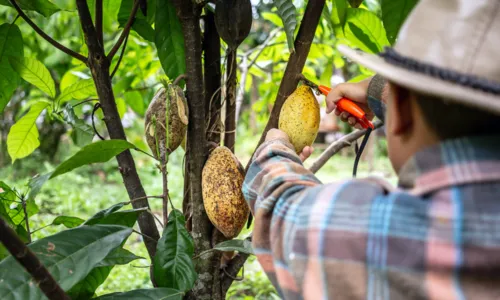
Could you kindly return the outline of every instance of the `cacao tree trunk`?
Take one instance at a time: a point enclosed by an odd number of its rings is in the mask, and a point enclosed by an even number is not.
[[[202,44],[201,39],[200,16],[201,11],[200,7],[194,5],[192,1],[180,0],[172,0],[182,26],[185,48],[187,94],[189,109],[189,121],[187,138],[189,161],[188,177],[190,190],[189,196],[192,209],[192,229],[191,234],[194,240],[195,253],[198,254],[211,248],[211,240],[213,227],[206,214],[203,203],[201,183],[202,170],[207,157],[206,122],[205,98],[204,91],[202,63]],[[216,254],[212,252],[199,259],[195,260],[195,268],[198,274],[198,279],[193,288],[185,298],[190,299],[222,299],[220,293],[214,295],[214,286],[217,281],[218,273],[218,264],[214,258]]]

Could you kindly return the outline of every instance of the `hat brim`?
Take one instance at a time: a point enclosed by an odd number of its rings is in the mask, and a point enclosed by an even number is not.
[[[465,105],[474,107],[491,112],[491,113],[500,114],[500,96],[491,94],[478,90],[466,87],[424,74],[412,71],[399,66],[388,63],[380,56],[355,50],[345,45],[338,45],[338,50],[348,58],[374,71],[390,81],[407,88],[427,95],[437,96],[455,102]]]

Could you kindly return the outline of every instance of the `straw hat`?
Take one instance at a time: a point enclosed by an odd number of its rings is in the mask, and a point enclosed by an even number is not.
[[[360,52],[343,45],[338,46],[339,51],[352,60],[374,71],[393,82],[421,93],[440,97],[466,105],[472,106],[495,113],[500,114],[500,0],[420,0],[401,29],[395,46],[377,55]]]

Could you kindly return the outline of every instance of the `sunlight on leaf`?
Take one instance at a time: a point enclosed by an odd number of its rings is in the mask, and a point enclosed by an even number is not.
[[[10,129],[7,139],[7,148],[13,164],[18,159],[26,157],[39,147],[40,143],[38,138],[39,134],[36,124],[36,120],[45,108],[49,106],[49,104],[45,102],[38,102],[31,106],[28,113],[16,122]]]
[[[48,69],[39,61],[33,58],[23,58],[11,56],[9,60],[13,68],[23,79],[32,84],[40,89],[53,99],[56,94],[55,88],[55,84]]]
[[[346,22],[344,29],[345,36],[351,45],[364,51],[375,54],[383,50],[384,46],[389,46],[389,43],[387,39],[385,30],[380,19],[373,13],[367,10],[358,8],[359,9],[352,8],[347,9]]]

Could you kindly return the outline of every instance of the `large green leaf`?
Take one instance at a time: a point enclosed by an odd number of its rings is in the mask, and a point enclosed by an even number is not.
[[[23,79],[39,88],[49,96],[52,98],[54,98],[56,94],[54,81],[51,76],[49,71],[43,63],[33,58],[26,58],[11,56],[9,60],[13,68]]]
[[[92,79],[87,79],[85,80],[81,80],[71,85],[61,92],[61,93],[57,99],[57,102],[60,104],[72,99],[81,100],[94,96],[97,94],[96,90],[95,85]]]
[[[19,5],[21,9],[31,11],[35,11],[41,14],[46,17],[49,17],[60,10],[56,5],[47,0],[16,0],[17,4]],[[0,5],[3,5],[12,6],[9,1],[10,0],[0,0]]]
[[[110,266],[121,265],[125,265],[135,260],[140,259],[145,259],[142,257],[137,256],[128,250],[127,250],[123,248],[117,248],[112,252],[103,260],[96,266],[101,267]]]
[[[14,91],[17,87],[19,83],[19,77],[15,71],[12,68],[8,60],[8,56],[17,55],[21,57],[23,56],[23,41],[20,29],[14,24],[2,24],[0,27],[0,113],[2,112],[9,101]]]
[[[148,1],[148,14],[151,10],[152,16],[148,15],[147,19],[141,12],[136,13],[136,18],[131,28],[138,33],[142,37],[150,42],[154,42],[155,32],[148,20],[154,17],[154,11],[152,7],[156,5],[155,1]],[[118,14],[118,21],[121,27],[125,26],[129,18],[134,2],[134,0],[122,0],[122,2]]]
[[[381,6],[382,12],[382,18],[385,29],[387,33],[387,38],[392,45],[395,41],[399,32],[401,26],[404,22],[409,14],[418,2],[418,0],[400,0],[396,1],[390,0],[382,0]]]
[[[50,177],[51,178],[61,175],[81,166],[94,163],[101,163],[106,162],[117,155],[128,149],[135,148],[134,145],[124,140],[103,140],[88,145],[84,147],[74,155],[59,165],[54,171]]]
[[[91,270],[87,276],[82,280],[72,287],[67,293],[72,300],[85,300],[89,299],[93,297],[98,287],[106,280],[113,268],[112,266],[105,266],[103,267],[97,267]]]
[[[351,45],[369,53],[377,53],[383,50],[384,46],[389,46],[389,43],[387,39],[385,30],[380,19],[373,13],[367,10],[358,8],[347,8],[346,22],[344,28],[345,37]]]
[[[155,26],[155,43],[163,70],[170,79],[174,79],[178,76],[185,73],[186,69],[185,62],[185,52],[184,39],[182,31],[182,27],[176,13],[175,7],[173,6],[172,1],[157,1],[156,19]]]
[[[132,253],[120,247],[114,250],[100,262],[96,266],[89,274],[68,292],[73,300],[88,299],[92,297],[97,289],[106,279],[114,266],[118,264],[126,264],[134,260],[139,258]],[[82,225],[121,225],[132,228],[137,219],[138,211],[117,211],[125,205],[124,203],[119,203],[97,213]]]
[[[67,216],[58,216],[53,220],[51,224],[54,225],[63,225],[68,228],[72,228],[80,226],[85,221],[82,219],[77,217]]]
[[[342,38],[344,35],[343,28],[345,23],[346,15],[347,4],[346,0],[332,0],[331,20],[333,24],[334,33],[336,38]]]
[[[214,247],[215,250],[224,251],[237,251],[241,253],[252,254],[254,254],[252,246],[250,241],[248,240],[242,240],[232,239],[234,240],[230,240],[222,242],[218,244]]]
[[[192,288],[197,278],[197,274],[194,269],[192,258],[194,251],[194,244],[191,236],[185,227],[185,220],[183,214],[177,210],[173,210],[169,215],[168,222],[165,228],[162,236],[157,245],[157,251],[154,260],[153,269],[155,281],[158,286],[172,288],[182,291],[187,291]]]
[[[87,276],[94,267],[125,241],[133,230],[122,226],[104,225],[96,225],[94,226],[83,226],[63,231],[57,234],[38,240],[28,246],[33,251],[63,289],[67,291]],[[43,298],[42,292],[34,282],[30,274],[11,256],[0,262],[0,299],[4,300],[15,299],[39,299]]]
[[[145,106],[141,93],[138,91],[129,91],[124,94],[124,98],[126,103],[131,107],[133,111],[142,116],[144,115],[145,111]]]
[[[128,292],[118,293],[107,294],[94,299],[96,300],[179,300],[183,299],[184,293],[180,292],[180,291],[168,288],[156,288],[154,289],[143,289],[133,290]]]
[[[36,125],[36,120],[42,112],[49,104],[45,102],[38,102],[30,107],[29,112],[16,122],[10,129],[7,139],[7,146],[8,152],[14,164],[16,159],[23,158],[32,153],[35,149],[39,147],[40,143],[38,139],[39,135]]]
[[[283,22],[284,29],[286,34],[288,46],[290,51],[293,52],[295,51],[294,44],[295,36],[294,38],[295,31],[297,24],[297,18],[296,9],[294,5],[292,0],[273,0],[274,4],[277,8],[278,13]]]

